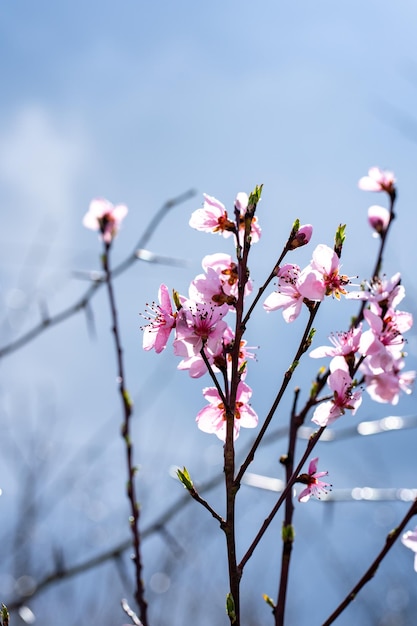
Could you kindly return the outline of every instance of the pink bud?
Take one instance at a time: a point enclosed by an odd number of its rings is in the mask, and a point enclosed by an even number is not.
[[[370,225],[379,235],[383,234],[386,230],[390,222],[390,212],[384,207],[377,205],[372,205],[368,210],[368,220]]]
[[[308,244],[312,236],[313,228],[311,224],[307,224],[300,227],[291,241],[289,245],[289,249],[292,250],[305,245]]]
[[[236,197],[235,202],[235,207],[239,212],[243,214],[246,212],[249,198],[248,199],[248,194],[244,192],[239,192]]]

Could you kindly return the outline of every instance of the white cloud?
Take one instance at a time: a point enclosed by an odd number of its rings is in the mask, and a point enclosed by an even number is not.
[[[2,211],[2,228],[0,239],[3,251],[2,270],[2,287],[6,290],[13,288],[20,288],[31,302],[39,293],[51,295],[63,284],[63,278],[68,276],[69,258],[74,240],[73,226],[80,223],[81,217],[79,194],[80,180],[91,151],[85,134],[79,126],[63,117],[53,117],[46,108],[38,105],[28,104],[19,109],[7,122],[0,125],[0,204]]]
[[[18,205],[24,205],[29,216],[33,211],[42,216],[46,214],[63,216],[72,205],[76,180],[86,158],[86,151],[85,139],[73,124],[57,124],[43,107],[33,105],[28,105],[19,110],[7,128],[0,128],[0,180]]]

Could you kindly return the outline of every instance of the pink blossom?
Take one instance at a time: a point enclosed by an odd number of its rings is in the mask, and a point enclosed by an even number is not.
[[[217,305],[221,305],[226,303],[230,306],[234,306],[238,296],[238,278],[239,280],[238,267],[229,254],[217,253],[216,254],[208,255],[203,258],[202,265],[206,273],[198,275],[191,283],[189,291],[190,299],[201,302],[212,302]],[[245,286],[245,295],[248,295],[252,290],[252,283],[249,279]]]
[[[205,274],[201,274],[197,275],[190,285],[189,290],[189,295],[190,299],[199,302],[209,302],[217,306],[227,303],[227,297],[223,290],[223,286],[220,277],[214,269],[209,267]]]
[[[299,290],[299,278],[300,270],[299,266],[291,264],[285,264],[278,270],[278,290],[269,295],[266,299],[263,305],[264,309],[269,312],[274,310],[283,309],[283,314],[284,320],[288,323],[293,322],[300,314],[303,302],[303,296]]]
[[[207,371],[207,367],[200,353],[181,360],[177,367],[178,370],[188,370],[190,378],[199,378],[204,375]],[[214,356],[206,353],[207,359],[212,366],[214,371],[217,371],[217,367],[213,366]]]
[[[234,204],[235,208],[239,211],[242,216],[246,213],[249,199],[248,194],[244,192],[239,192],[236,197],[235,200]]]
[[[401,278],[400,273],[397,273],[389,279],[385,276],[381,278],[374,278],[371,283],[366,286],[367,288],[360,291],[352,292],[346,294],[346,299],[353,299],[366,300],[369,304],[371,308],[375,313],[380,315],[383,309],[396,308],[405,296],[405,288],[400,284]]]
[[[328,491],[331,491],[331,484],[318,480],[322,477],[328,475],[328,471],[317,472],[317,467],[319,458],[317,457],[310,461],[310,462],[307,474],[302,474],[298,477],[296,482],[299,482],[307,485],[305,489],[299,494],[298,499],[301,502],[307,502],[312,495],[320,499],[321,495],[327,495]]]
[[[125,205],[117,205],[115,206],[105,199],[95,199],[90,203],[89,210],[85,215],[83,219],[83,225],[87,228],[100,231],[101,237],[106,244],[110,244],[117,233],[122,221],[129,211]]]
[[[359,181],[358,185],[361,190],[370,191],[385,191],[391,195],[394,193],[396,180],[394,174],[389,171],[384,171],[377,167],[371,167],[368,172],[368,176],[362,177]]]
[[[224,331],[222,337],[222,341],[215,344],[215,352],[209,351],[206,345],[205,352],[207,359],[215,372],[227,370],[230,379],[232,357],[230,351],[234,342],[234,334],[231,328],[227,326]],[[196,378],[200,377],[207,372],[207,367],[200,353],[196,355],[188,356],[181,361],[178,366],[178,370],[188,370],[191,377]],[[246,375],[246,364],[248,360],[256,358],[252,351],[255,348],[247,346],[246,340],[241,340],[238,358],[238,365],[242,381]],[[184,350],[183,345],[177,346],[178,354]],[[187,355],[189,350],[185,348]]]
[[[227,212],[224,205],[215,198],[204,193],[204,203],[202,208],[198,209],[192,213],[189,223],[190,226],[195,229],[201,231],[222,234],[225,238],[230,237],[235,228],[235,226],[233,222],[229,220]]]
[[[289,249],[292,250],[305,245],[308,244],[312,236],[313,228],[311,224],[307,224],[299,227],[293,238],[289,244]]]
[[[335,356],[330,363],[330,369],[331,373],[328,378],[327,382],[330,388],[333,392],[333,399],[329,401],[323,402],[315,409],[313,416],[312,421],[322,427],[331,424],[339,417],[344,414],[347,409],[352,411],[352,415],[354,415],[362,402],[361,394],[361,390],[353,391],[355,384],[349,374],[347,363],[344,358],[340,356]]]
[[[361,335],[359,351],[362,355],[367,357],[367,363],[370,369],[375,373],[379,373],[390,369],[391,362],[401,358],[405,341],[401,333],[405,332],[411,328],[413,322],[411,313],[390,310],[386,313],[383,319],[369,309],[364,311],[364,317],[371,328]]]
[[[238,293],[238,287],[239,275],[237,265],[229,254],[217,253],[216,254],[208,255],[203,258],[202,265],[204,270],[206,271],[210,268],[214,269],[218,275],[222,285],[224,293],[229,296],[230,295],[237,297]],[[246,282],[245,289],[245,295],[251,294],[252,288],[252,282],[250,279]]]
[[[348,277],[339,274],[339,258],[334,250],[323,244],[319,244],[314,251],[312,260],[308,266],[301,271],[299,278],[299,290],[302,295],[310,300],[323,300],[325,296],[332,295],[339,299],[341,294],[346,294],[345,286],[350,282]]]
[[[362,324],[345,332],[333,333],[329,338],[333,346],[323,346],[313,349],[310,353],[310,357],[315,358],[343,356],[345,357],[353,355],[358,351],[362,330]]]
[[[375,231],[374,236],[382,235],[387,229],[391,219],[390,212],[384,207],[376,205],[372,205],[368,210],[368,221],[370,225]]]
[[[204,202],[203,207],[194,211],[190,219],[189,224],[191,227],[204,232],[218,233],[226,237],[230,237],[233,232],[236,236],[237,228],[236,222],[229,219],[228,214],[223,204],[215,198],[204,193]],[[245,228],[245,213],[246,213],[249,199],[247,193],[241,192],[237,194],[235,201],[235,207],[239,214],[239,234],[243,233]],[[260,239],[261,231],[256,216],[253,216],[251,226],[251,242],[256,243]]]
[[[190,300],[183,300],[182,307],[178,313],[176,328],[176,339],[174,342],[174,351],[177,356],[189,357],[197,355],[204,346],[206,349],[206,353],[216,353],[220,344],[227,325],[221,318],[228,312],[228,306],[225,304],[217,307],[210,304],[201,303]]]
[[[166,346],[171,330],[175,327],[176,323],[177,313],[172,311],[172,307],[167,285],[161,284],[159,291],[159,305],[154,302],[149,307],[150,315],[146,316],[144,314],[145,319],[149,319],[150,323],[141,328],[144,332],[143,337],[143,349],[147,351],[154,348],[156,353],[160,353]]]
[[[390,370],[385,372],[383,371],[376,373],[372,370],[366,360],[360,365],[360,370],[365,376],[365,388],[367,392],[374,401],[381,403],[388,403],[395,405],[399,402],[400,393],[411,394],[416,375],[415,371],[402,372],[405,363],[403,358],[390,364]]]
[[[226,435],[226,412],[225,407],[215,386],[203,389],[203,394],[209,405],[203,408],[197,415],[196,419],[199,429],[207,433],[214,434],[223,441],[225,441]],[[251,388],[245,383],[241,381],[238,386],[234,416],[234,439],[238,438],[240,427],[251,428],[257,427],[258,419],[257,415],[248,403],[252,394]]]
[[[408,531],[402,535],[401,540],[404,546],[410,549],[415,553],[414,564],[414,569],[417,573],[417,525],[413,531]]]
[[[178,343],[174,342],[174,350],[177,356],[185,356],[176,368],[180,370],[188,370],[191,378],[198,378],[204,375],[207,371],[207,367],[205,362],[200,353],[194,355],[194,347],[182,341],[178,340]],[[233,332],[228,325],[224,330],[221,341],[215,340],[205,345],[205,355],[208,361],[215,372],[226,369],[227,363],[225,356],[225,351],[229,336],[233,336]]]

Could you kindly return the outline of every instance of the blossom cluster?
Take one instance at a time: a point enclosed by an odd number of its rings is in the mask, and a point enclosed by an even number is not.
[[[148,304],[148,324],[143,327],[143,349],[148,350],[154,349],[158,353],[164,350],[172,331],[174,335],[173,346],[175,355],[181,357],[178,369],[187,370],[192,378],[202,377],[210,367],[212,373],[221,372],[230,385],[231,378],[231,353],[235,339],[234,329],[223,320],[228,313],[235,310],[239,294],[238,290],[241,283],[238,265],[229,254],[218,253],[205,256],[202,262],[203,273],[196,276],[189,286],[188,297],[173,292],[173,306],[167,285],[161,284],[159,291],[159,303]],[[226,238],[234,235],[236,243],[242,244],[245,236],[249,197],[246,193],[240,192],[234,202],[235,222],[230,219],[223,204],[211,196],[205,195],[203,207],[192,214],[189,226],[201,231],[221,234]],[[240,427],[252,428],[257,425],[258,417],[249,402],[253,392],[246,382],[247,360],[255,357],[243,339],[240,343],[238,363],[239,378],[234,409],[234,439],[239,435]],[[225,395],[220,393],[217,386],[203,388],[203,395],[208,403],[198,414],[196,419],[199,427],[204,432],[216,434],[220,439],[225,440],[227,404]],[[249,229],[251,244],[260,240],[261,230],[255,216],[250,215],[251,222]],[[252,283],[249,277],[245,277],[243,292],[245,297],[252,292]]]
[[[322,346],[312,350],[309,355],[314,358],[331,357],[327,382],[333,394],[333,398],[319,405],[315,410],[312,421],[321,426],[326,426],[332,423],[348,409],[355,413],[362,401],[361,392],[354,374],[360,374],[366,390],[373,400],[382,403],[398,404],[400,391],[409,394],[416,375],[414,371],[404,372],[405,342],[403,334],[412,327],[413,319],[411,313],[397,310],[396,307],[405,296],[405,289],[400,283],[400,275],[396,274],[390,279],[376,279],[365,289],[347,294],[347,298],[364,300],[367,306],[363,313],[364,320],[368,327],[364,329],[363,322],[345,332],[334,333],[331,337],[332,346]]]
[[[347,293],[346,288],[350,281],[348,277],[340,273],[340,261],[336,252],[326,245],[320,243],[314,250],[310,264],[302,270],[298,265],[288,263],[281,266],[277,271],[278,283],[278,289],[267,297],[263,305],[265,310],[269,312],[283,308],[283,316],[286,322],[292,322],[297,318],[301,311],[303,303],[307,304],[314,301],[322,301],[327,295],[332,295],[338,299]]]
[[[404,372],[405,342],[404,335],[412,326],[412,314],[396,309],[406,293],[397,273],[390,279],[376,277],[359,291],[348,292],[350,278],[341,271],[340,254],[344,238],[344,227],[340,226],[337,233],[335,249],[321,243],[314,249],[310,263],[303,269],[292,263],[284,263],[276,267],[277,289],[265,299],[263,306],[267,312],[281,309],[286,323],[295,322],[305,304],[309,310],[326,297],[356,299],[364,302],[363,320],[345,332],[332,334],[332,345],[316,348],[310,354],[313,358],[331,357],[326,379],[332,395],[318,402],[311,421],[320,426],[328,426],[348,410],[355,414],[362,401],[362,385],[375,401],[397,404],[400,392],[410,393],[416,372]],[[158,304],[150,304],[147,318],[149,323],[143,327],[143,346],[145,350],[154,349],[158,353],[164,350],[172,331],[174,352],[181,360],[177,369],[187,370],[192,378],[202,377],[209,369],[212,376],[220,372],[229,387],[231,378],[231,354],[235,339],[234,329],[225,321],[226,315],[236,310],[240,288],[245,297],[251,294],[253,287],[249,275],[241,276],[240,262],[224,252],[205,256],[202,262],[203,272],[194,278],[189,287],[188,297],[173,292],[174,307],[166,285],[160,285]],[[250,198],[245,192],[237,195],[234,205],[234,220],[230,217],[224,205],[214,197],[205,194],[203,206],[192,214],[189,225],[200,231],[219,234],[226,238],[234,237],[236,247],[242,246],[249,232],[250,244],[260,241],[261,231],[257,218],[249,210]],[[255,357],[242,339],[239,354],[239,381],[234,411],[234,436],[238,436],[240,427],[256,427],[258,417],[249,404],[252,392],[246,381],[248,359]],[[217,386],[203,388],[203,394],[208,403],[197,415],[198,428],[226,440],[226,397]],[[368,176],[359,180],[359,187],[366,190],[387,192],[391,199],[395,198],[395,179],[392,173],[371,167]],[[308,243],[312,235],[312,225],[301,225],[297,221],[285,248],[286,253]],[[389,211],[383,222],[370,220],[371,225],[381,237],[391,218]]]
[[[314,358],[332,357],[329,368],[331,372],[327,382],[333,393],[333,398],[317,407],[312,418],[314,422],[321,426],[329,425],[349,408],[353,415],[361,403],[361,393],[359,389],[353,390],[358,384],[353,377],[354,373],[362,374],[362,380],[366,390],[373,400],[383,403],[398,404],[400,391],[409,394],[416,375],[414,371],[404,372],[405,342],[404,333],[411,328],[413,321],[411,313],[397,310],[396,306],[404,297],[405,291],[400,282],[400,275],[397,274],[390,279],[375,279],[368,288],[358,292],[351,292],[347,298],[358,298],[366,301],[367,306],[363,313],[364,320],[368,327],[365,331],[363,323],[344,332],[332,334],[332,345],[319,347],[311,351],[310,356]]]
[[[376,276],[359,291],[347,292],[346,287],[349,283],[349,277],[340,274],[338,255],[326,245],[318,245],[314,252],[312,262],[302,270],[296,265],[286,264],[279,268],[277,290],[268,296],[264,303],[265,310],[270,311],[281,309],[286,322],[293,322],[298,316],[305,300],[322,300],[325,295],[332,295],[339,299],[342,294],[348,299],[357,299],[364,303],[363,319],[368,328],[364,330],[362,322],[345,332],[335,333],[331,336],[332,345],[319,347],[309,352],[312,358],[331,357],[327,378],[327,383],[332,393],[331,399],[323,402],[316,407],[312,419],[318,426],[326,426],[332,423],[349,409],[354,415],[362,401],[362,392],[355,374],[361,375],[361,381],[371,398],[377,402],[397,404],[401,391],[409,395],[416,376],[415,371],[404,371],[406,352],[404,334],[413,326],[412,314],[396,309],[406,294],[399,273],[390,278]],[[395,178],[393,174],[374,167],[369,170],[368,176],[359,179],[359,187],[364,190],[387,192],[391,199],[395,198]],[[382,237],[392,217],[388,210],[374,205],[368,212],[369,222],[378,235]]]
[[[159,286],[158,302],[149,303],[147,313],[142,316],[148,321],[143,327],[143,349],[162,353],[173,334],[173,353],[181,359],[177,369],[187,371],[193,379],[209,373],[215,385],[203,388],[202,393],[207,404],[197,414],[196,421],[201,431],[215,435],[224,442],[231,431],[233,417],[233,440],[239,436],[240,428],[256,428],[259,418],[251,405],[252,389],[247,383],[248,361],[255,358],[253,351],[242,337],[246,319],[239,325],[243,329],[240,335],[238,319],[243,320],[244,300],[254,292],[244,254],[261,239],[261,229],[255,211],[261,188],[256,188],[254,194],[237,193],[232,216],[223,204],[213,196],[205,195],[203,206],[192,213],[189,225],[199,231],[218,234],[227,239],[233,238],[237,258],[223,252],[205,256],[202,261],[202,272],[191,281],[187,296],[171,291],[164,283]],[[312,314],[325,298],[356,300],[362,303],[360,313],[346,331],[333,333],[330,338],[331,345],[317,347],[310,351],[311,358],[331,358],[327,370],[322,369],[316,381],[320,391],[326,383],[331,393],[320,399],[315,389],[311,396],[315,408],[311,421],[321,427],[327,427],[348,411],[354,415],[362,403],[363,388],[375,402],[397,404],[401,393],[410,394],[417,372],[405,371],[406,343],[405,335],[413,325],[412,314],[397,308],[406,296],[399,272],[390,278],[379,275],[379,263],[372,280],[362,284],[360,290],[350,291],[351,279],[341,271],[340,257],[344,238],[344,226],[339,226],[334,248],[319,243],[313,251],[311,261],[303,268],[293,263],[281,263],[288,253],[311,242],[313,227],[309,224],[300,226],[297,219],[274,271],[277,281],[276,289],[266,297],[262,307],[267,313],[280,309],[286,323],[295,322],[305,306]],[[387,193],[390,199],[390,210],[373,204],[368,211],[368,220],[376,237],[384,238],[393,217],[393,207],[396,195],[394,174],[374,167],[358,183],[362,190]],[[108,250],[128,209],[123,205],[114,206],[105,200],[94,200],[84,220],[84,226],[98,231]],[[318,470],[318,456],[310,461],[307,472],[299,475],[294,481],[305,485],[297,500],[306,502],[313,496],[319,498],[331,491],[332,485],[321,480],[328,472]],[[417,572],[417,528],[402,535],[402,543],[416,553],[414,566]],[[227,316],[235,320],[235,324],[226,322]],[[236,391],[231,402],[233,386]],[[254,304],[263,292],[262,287]]]

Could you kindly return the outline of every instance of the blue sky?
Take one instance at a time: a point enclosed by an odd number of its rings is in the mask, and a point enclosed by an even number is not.
[[[186,293],[189,281],[200,271],[201,255],[229,249],[223,240],[189,230],[189,213],[200,205],[203,191],[217,197],[230,206],[237,192],[265,184],[258,217],[263,228],[263,242],[253,251],[252,274],[257,287],[268,274],[295,218],[315,225],[313,244],[331,243],[337,224],[346,221],[348,236],[343,258],[343,270],[362,279],[373,265],[375,242],[366,223],[366,207],[384,199],[358,191],[356,182],[373,164],[396,171],[399,189],[397,215],[384,262],[388,275],[401,270],[408,295],[403,307],[416,313],[415,232],[417,121],[414,116],[417,93],[417,61],[415,51],[416,5],[405,0],[394,7],[389,1],[332,1],[191,3],[99,2],[29,2],[2,3],[0,10],[0,198],[3,209],[1,240],[0,291],[3,313],[0,335],[2,346],[35,324],[45,305],[52,314],[71,304],[87,287],[73,272],[98,268],[100,248],[95,235],[82,229],[81,220],[92,197],[100,196],[129,205],[129,214],[113,252],[115,262],[129,254],[155,210],[167,199],[194,187],[198,195],[169,214],[149,245],[154,252],[187,260],[187,269],[138,264],[117,282],[129,385],[137,404],[137,444],[142,468],[144,520],[149,521],[177,492],[167,471],[172,464],[186,465],[202,478],[219,469],[218,442],[196,430],[193,417],[202,405],[201,387],[207,384],[175,371],[176,362],[169,351],[159,357],[141,352],[140,313],[155,296],[161,281]],[[101,292],[92,303],[98,339],[90,339],[83,314],[46,334],[2,362],[2,412],[7,441],[19,441],[23,433],[31,433],[19,446],[26,464],[30,465],[31,440],[47,432],[50,468],[59,461],[72,467],[75,488],[59,482],[46,491],[44,506],[48,506],[57,489],[69,495],[39,526],[39,550],[48,547],[50,535],[58,545],[64,528],[68,543],[92,552],[124,536],[123,456],[119,436],[119,402],[113,385],[115,372],[106,299]],[[332,483],[343,487],[366,482],[412,487],[414,431],[367,444],[346,442],[319,452],[332,474]],[[253,375],[253,405],[260,414],[267,409],[278,376],[287,365],[290,342],[300,330],[285,328],[279,316],[264,316],[260,310],[249,333],[252,344],[261,345]],[[401,505],[369,508],[361,504],[346,516],[366,530],[357,550],[377,548],[374,526],[380,524],[382,535],[402,511]],[[322,341],[331,330],[340,330],[355,310],[326,302],[318,335]],[[0,502],[17,513],[18,465],[16,459],[2,470],[10,474]],[[308,555],[309,571],[315,571],[314,553],[302,533],[318,520],[315,505],[300,520],[299,541]],[[276,475],[280,447],[260,457],[254,470]],[[185,566],[188,577],[199,580],[205,553],[197,547]],[[165,557],[164,544],[147,549],[148,581]],[[86,459],[75,468],[69,461],[83,445],[98,452],[93,466]],[[388,416],[393,408],[368,404],[359,419]],[[319,613],[323,620],[345,588],[341,581]],[[409,368],[416,368],[417,346],[415,336],[408,338]],[[398,414],[413,414],[416,400],[408,398],[393,410]],[[350,527],[338,517],[333,530],[335,545]],[[247,518],[256,518],[255,508],[268,509],[258,493],[255,504],[249,498]],[[381,589],[376,586],[371,601],[396,586],[382,575]],[[220,612],[223,600],[221,565],[214,585]],[[269,552],[265,549],[249,576],[263,569]],[[211,533],[210,522],[198,511],[198,521]],[[308,262],[311,250],[302,250],[299,263]],[[269,345],[277,346],[272,356],[262,357]],[[405,557],[391,568],[412,565]],[[161,496],[154,498],[155,472]],[[85,501],[98,504],[92,514]],[[398,616],[401,609],[384,608]],[[349,561],[349,546],[342,557]]]

